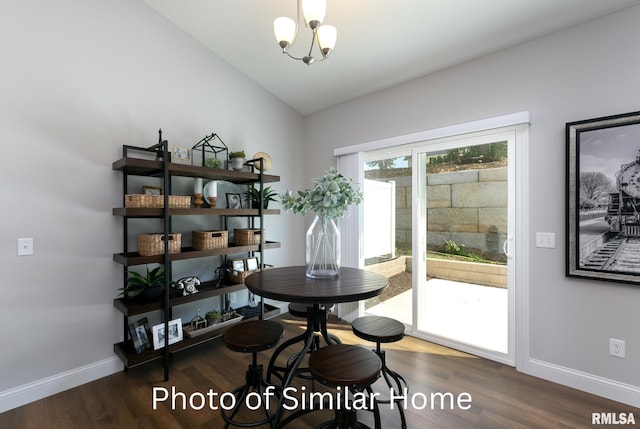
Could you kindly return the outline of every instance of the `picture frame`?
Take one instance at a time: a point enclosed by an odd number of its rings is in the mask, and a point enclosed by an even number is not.
[[[640,284],[640,265],[636,262],[640,256],[637,246],[640,242],[640,111],[565,123],[566,139],[566,276],[636,284]]]
[[[192,156],[191,149],[187,147],[173,146],[171,152],[171,161],[175,163],[187,164],[191,164]]]
[[[246,263],[246,270],[249,271],[254,271],[259,269],[259,266],[257,257],[249,257],[245,259]]]
[[[143,194],[148,195],[162,195],[163,191],[162,187],[143,185]]]
[[[226,193],[227,208],[232,209],[241,209],[242,207],[242,202],[241,195],[238,193]]]
[[[178,342],[183,339],[183,334],[181,318],[178,318],[173,320],[169,321],[168,326],[169,337],[168,338],[168,344],[170,345]],[[156,350],[165,347],[165,323],[159,323],[161,324],[154,325],[152,329],[153,343],[154,350]]]
[[[152,347],[151,340],[152,335],[149,323],[147,317],[144,317],[128,325],[129,331],[134,348],[137,354],[139,354]]]
[[[232,268],[234,271],[243,272],[245,271],[245,260],[244,258],[240,258],[238,259],[233,259],[232,262]]]

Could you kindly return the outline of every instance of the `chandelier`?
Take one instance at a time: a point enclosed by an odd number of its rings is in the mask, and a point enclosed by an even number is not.
[[[336,28],[330,25],[321,25],[326,13],[326,0],[297,0],[297,8],[296,21],[287,17],[279,17],[274,20],[274,33],[283,53],[296,60],[300,60],[309,65],[317,60],[311,55],[316,42],[323,58],[317,61],[322,61],[326,60],[335,45],[337,34]],[[289,50],[295,42],[298,34],[301,14],[301,10],[307,27],[312,31],[312,35],[311,44],[307,55],[301,57],[297,57],[291,54]]]

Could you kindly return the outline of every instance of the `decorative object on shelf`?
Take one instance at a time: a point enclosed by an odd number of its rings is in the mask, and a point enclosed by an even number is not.
[[[228,152],[228,149],[226,145],[216,133],[212,133],[211,135],[207,135],[192,147],[193,159],[199,152],[201,155],[201,166],[212,168],[222,168],[222,160],[227,158],[224,152]],[[206,158],[209,154],[213,154],[213,157]],[[217,157],[221,154],[220,158]]]
[[[125,207],[128,208],[164,208],[164,195],[148,194],[127,194],[124,199]],[[191,196],[173,195],[169,195],[169,208],[189,208],[191,203]]]
[[[239,228],[235,228],[234,231],[234,245],[257,245],[261,243],[262,235],[266,243],[266,229]]]
[[[162,295],[165,280],[164,275],[164,266],[159,266],[150,271],[148,264],[146,267],[146,275],[142,275],[134,271],[129,271],[126,286],[119,289],[121,291],[119,295],[130,298],[136,297],[146,293],[150,299],[157,300]],[[175,282],[170,282],[171,286],[175,284]],[[146,298],[144,295],[140,298]]]
[[[183,328],[185,334],[189,337],[195,337],[233,325],[240,323],[243,319],[243,315],[233,311],[230,312],[226,312],[222,314],[218,322],[209,325],[208,327],[193,331],[189,325],[185,325]]]
[[[181,320],[182,319],[178,318],[168,322],[168,345],[176,343],[183,339],[183,332]],[[153,336],[153,342],[154,350],[160,349],[165,346],[165,325],[166,324],[163,323],[153,326],[152,330]]]
[[[306,233],[306,251],[307,277],[314,278],[335,278],[339,276],[340,260],[340,233],[335,221],[340,218],[349,210],[349,206],[359,204],[362,200],[362,192],[354,189],[352,180],[346,178],[332,166],[321,179],[313,179],[314,186],[310,189],[299,191],[296,197],[289,191],[279,197],[284,210],[290,210],[294,213],[303,215],[309,212],[314,212],[316,216]]]
[[[209,204],[210,208],[215,208],[217,203],[217,189],[218,181],[213,180],[206,183],[204,187],[204,198],[208,205]]]
[[[217,310],[210,310],[212,311],[208,311],[205,315],[205,319],[206,319],[208,323],[208,327],[218,322],[221,318],[221,313]]]
[[[235,152],[230,152],[228,155],[231,163],[232,169],[236,171],[240,171],[243,169],[245,161],[246,155],[244,151],[233,151]]]
[[[274,20],[274,31],[276,39],[283,53],[296,60],[300,60],[309,65],[317,60],[311,55],[316,42],[322,56],[319,62],[327,59],[335,45],[337,37],[337,32],[336,28],[330,25],[321,25],[326,13],[326,0],[297,0],[297,7],[296,20],[286,17],[279,17]],[[297,38],[300,25],[301,15],[303,16],[307,26],[311,31],[311,44],[307,55],[300,57],[293,56],[289,51]]]
[[[270,169],[272,164],[272,160],[269,154],[265,152],[258,152],[252,157],[253,164],[255,168],[264,172]],[[260,161],[258,160],[262,159],[262,167]]]
[[[200,309],[198,308],[196,312],[196,316],[190,321],[189,326],[191,327],[192,331],[194,331],[205,328],[209,325],[208,324],[207,319],[200,314]]]
[[[135,350],[137,354],[139,354],[152,347],[151,341],[150,339],[152,335],[149,323],[147,317],[144,317],[128,325],[129,331],[133,344]]]
[[[164,234],[160,233],[155,234],[138,234],[138,251],[141,256],[151,256],[164,254],[164,249],[165,239]],[[170,254],[180,253],[181,249],[181,233],[171,233],[168,238],[169,238],[168,248]]]
[[[261,193],[259,189],[253,186],[249,186],[247,191],[244,192],[245,199],[248,203],[249,208],[258,209],[260,204],[260,199]],[[262,194],[263,204],[263,209],[267,209],[270,201],[276,201],[277,192],[274,191],[269,185],[263,188]]]
[[[224,248],[228,247],[228,231],[224,230],[218,231],[192,231],[192,242],[193,250],[207,250]]]
[[[201,178],[195,178],[194,181],[194,191],[193,189],[194,195],[193,193],[194,200],[193,202],[195,207],[198,208],[202,207],[203,204],[204,206],[203,191],[203,179]]]
[[[188,148],[177,146],[172,147],[172,162],[176,163],[187,164],[191,164],[191,150]]]
[[[148,195],[162,195],[163,193],[162,188],[160,187],[144,185],[143,188],[143,194]]]
[[[197,277],[193,276],[188,276],[190,277],[185,277],[178,280],[176,288],[179,290],[182,290],[182,295],[185,296],[197,293],[198,291],[197,286],[200,286],[201,282]]]
[[[232,209],[241,209],[242,207],[241,198],[240,194],[234,193],[226,193],[227,207],[227,208]]]

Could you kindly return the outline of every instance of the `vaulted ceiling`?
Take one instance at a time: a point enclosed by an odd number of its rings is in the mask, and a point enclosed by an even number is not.
[[[338,28],[337,45],[328,60],[307,66],[282,54],[273,34],[273,20],[280,16],[296,17],[296,0],[141,0],[263,87],[304,115],[423,76],[472,59],[506,48],[639,4],[639,0],[328,0],[325,22]],[[299,39],[292,49],[293,54],[304,55],[310,43],[307,29],[302,27]]]

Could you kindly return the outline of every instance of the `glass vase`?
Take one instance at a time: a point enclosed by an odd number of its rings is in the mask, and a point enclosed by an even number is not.
[[[334,220],[321,217],[316,215],[306,234],[306,276],[310,278],[319,279],[332,279],[339,277],[340,261],[340,232]]]

